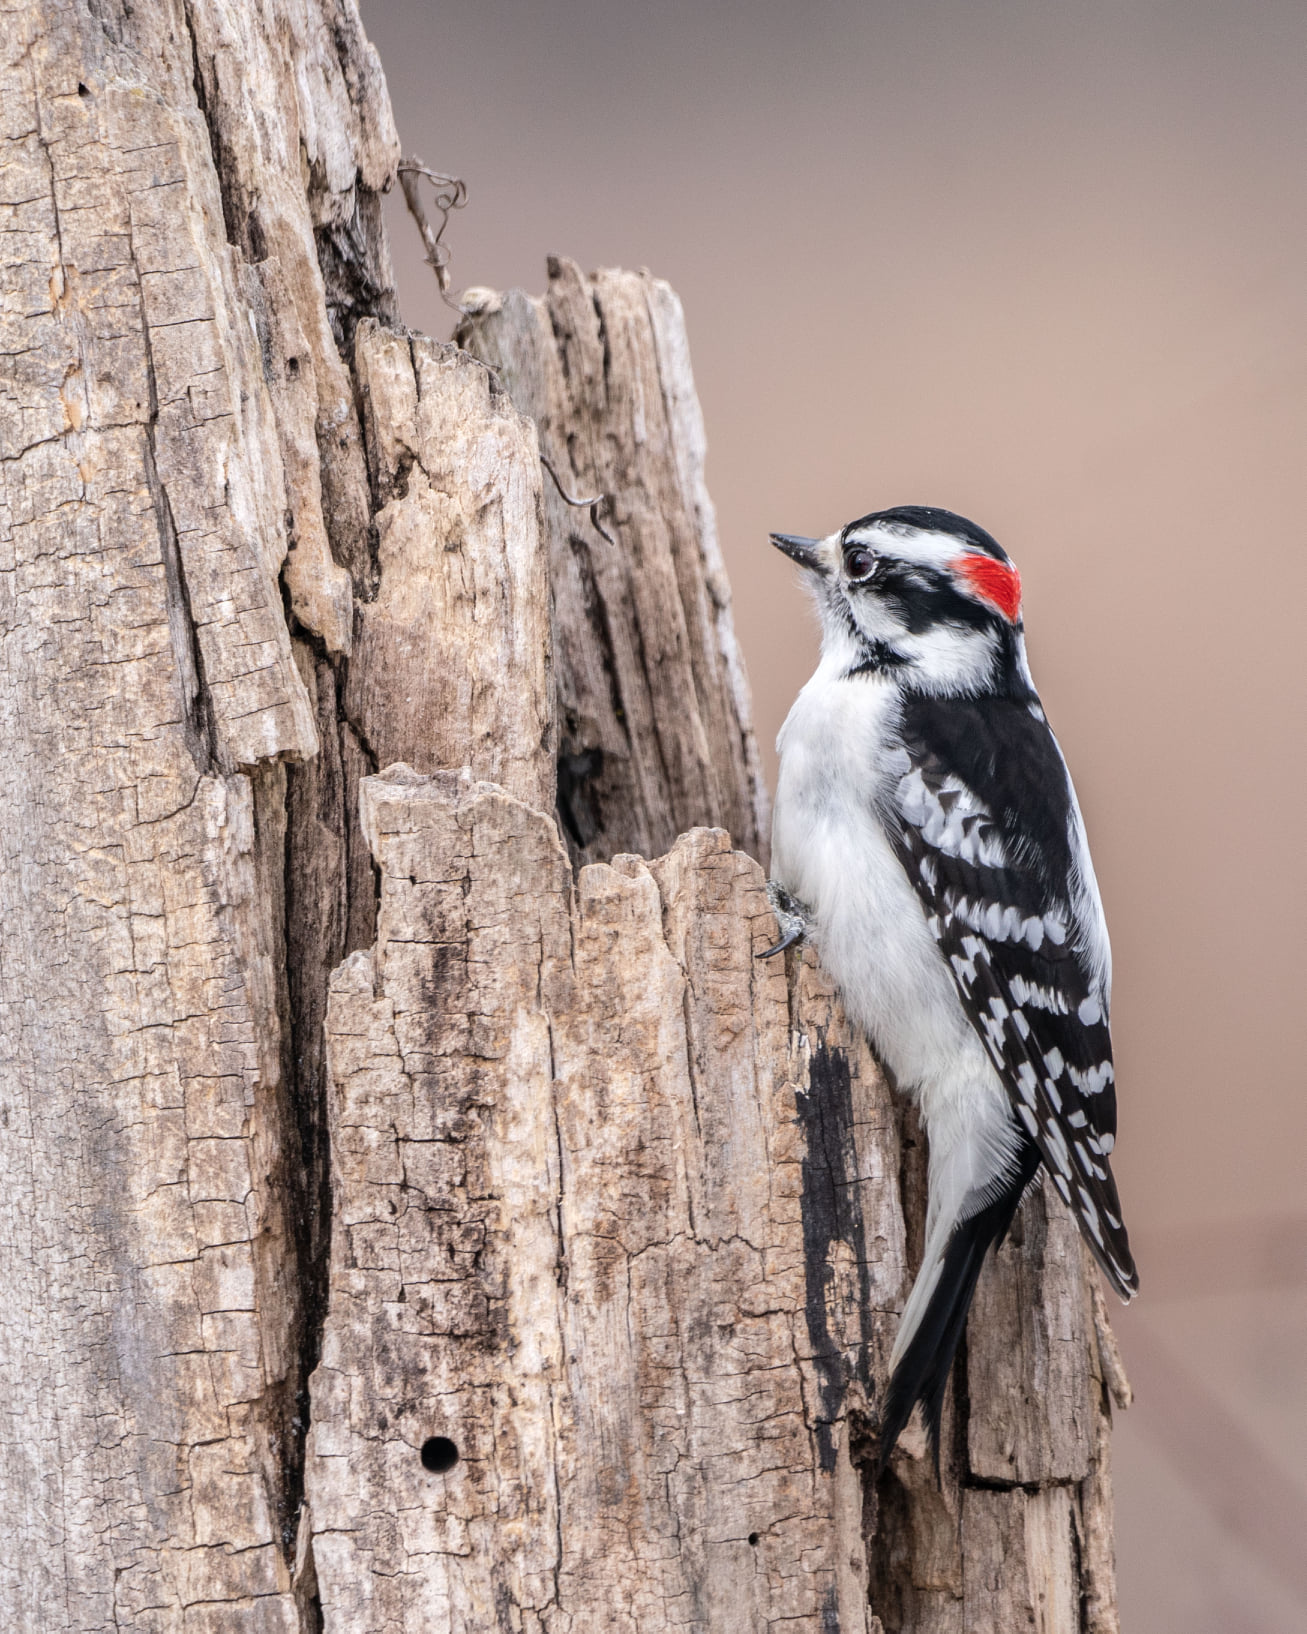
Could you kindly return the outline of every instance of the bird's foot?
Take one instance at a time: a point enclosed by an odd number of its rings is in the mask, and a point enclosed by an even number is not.
[[[811,926],[810,911],[806,906],[773,880],[768,880],[766,887],[767,898],[776,917],[782,938],[774,945],[760,952],[757,958],[769,958],[807,940]]]

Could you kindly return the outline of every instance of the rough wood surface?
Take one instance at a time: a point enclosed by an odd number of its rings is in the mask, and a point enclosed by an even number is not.
[[[537,423],[541,452],[573,499],[607,495],[598,517],[612,542],[602,537],[586,508],[571,507],[550,478],[544,483],[544,512],[556,611],[560,820],[575,862],[605,861],[620,851],[657,856],[693,825],[721,825],[748,853],[766,856],[768,809],[753,732],[749,693],[733,625],[730,594],[704,474],[706,444],[680,304],[669,285],[648,275],[605,269],[587,279],[574,262],[554,258],[545,296],[481,292],[477,310],[460,328],[460,343],[495,368],[517,405]]]
[[[364,824],[383,875],[377,946],[355,954],[334,975],[329,1018],[335,1211],[330,1308],[314,1399],[307,1481],[319,1588],[328,1628],[660,1630],[869,1627],[861,1485],[849,1455],[852,1382],[882,1368],[902,1287],[902,1226],[893,1203],[899,1144],[885,1088],[864,1045],[852,1041],[810,966],[791,996],[784,969],[753,958],[774,931],[759,868],[717,831],[695,830],[653,867],[632,855],[572,873],[553,821],[486,784],[395,769],[364,784]],[[446,1474],[424,1469],[421,1447],[437,1435],[456,1444],[460,1461]]]
[[[548,568],[540,542],[540,467],[533,428],[518,414],[492,373],[453,346],[388,332],[369,320],[356,331],[355,359],[376,500],[376,564],[373,595],[358,608],[358,631],[344,694],[345,712],[379,766],[403,759],[422,772],[467,763],[523,800],[548,810],[554,801],[554,739]]]
[[[866,1474],[884,1361],[920,1234],[922,1144],[810,960],[758,967],[750,953],[773,929],[760,894],[764,815],[679,306],[657,279],[554,266],[546,299],[487,300],[471,339],[496,366],[399,331],[378,204],[399,155],[383,81],[350,0],[23,0],[0,35],[4,405],[0,426],[0,912],[0,1311],[6,1469],[0,1495],[0,1627],[166,1634],[356,1634],[363,1629],[758,1629],[786,1620],[817,1630],[1115,1629],[1107,1400],[1128,1390],[1061,1206],[1037,1198],[981,1289],[939,1491],[911,1445],[873,1491]],[[608,546],[539,472],[529,412],[565,484],[610,492]],[[449,1435],[463,1456],[445,1476],[422,1467],[423,1441]]]
[[[363,785],[364,825],[383,878],[377,942],[336,971],[328,1015],[335,1218],[326,1337],[315,1383],[308,1477],[318,1586],[328,1627],[476,1629],[762,1629],[783,1618],[799,1628],[884,1629],[1072,1631],[1113,1628],[1103,1446],[1106,1431],[1084,1263],[1074,1225],[1051,1194],[1037,1193],[988,1279],[971,1332],[968,1414],[957,1413],[940,1492],[921,1438],[899,1451],[877,1495],[864,1473],[877,1392],[907,1280],[902,1120],[865,1044],[852,1037],[810,953],[788,973],[753,957],[774,933],[760,870],[718,831],[695,830],[653,865],[628,855],[572,874],[550,819],[470,777],[394,768]],[[434,1436],[454,1444],[460,1459],[446,1472],[424,1468],[421,1448]]]
[[[298,1142],[285,1063],[287,986],[282,913],[285,766],[318,750],[312,704],[293,660],[279,577],[288,548],[303,553],[296,598],[324,642],[340,648],[348,635],[348,579],[325,557],[312,428],[353,409],[327,324],[314,224],[347,214],[393,160],[388,104],[351,7],[52,3],[12,5],[0,35],[4,400],[0,429],[0,732],[3,736],[0,1007],[3,1290],[0,1345],[6,1472],[0,1491],[0,1624],[15,1631],[285,1629],[302,1626],[286,1558],[296,1521],[305,1308],[296,1274]],[[244,163],[250,185],[238,216],[229,180]],[[281,352],[294,339],[300,381]]]

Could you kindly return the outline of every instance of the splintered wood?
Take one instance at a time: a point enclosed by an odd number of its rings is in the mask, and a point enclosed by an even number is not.
[[[0,1378],[6,1464],[0,1494],[0,1626],[29,1634],[74,1630],[292,1630],[311,1626],[289,1571],[297,1521],[307,1315],[296,1250],[297,1125],[285,1073],[285,765],[318,752],[312,703],[296,668],[279,579],[289,549],[296,563],[291,598],[330,649],[349,641],[350,581],[326,551],[321,491],[353,452],[357,515],[367,519],[367,485],[348,378],[327,320],[314,231],[354,215],[397,155],[385,88],[352,6],[173,5],[166,0],[87,6],[19,0],[0,29],[4,413],[0,417],[0,694],[3,959],[0,963]],[[249,258],[234,241],[255,228]]]
[[[492,374],[452,346],[390,333],[369,320],[356,332],[355,359],[376,496],[377,562],[373,595],[358,610],[358,633],[344,694],[344,712],[380,767],[402,758],[424,771],[466,763],[528,802],[549,810],[554,801],[554,744],[548,564],[540,545],[540,468],[532,426],[520,416]]]
[[[920,1239],[925,1156],[912,1114],[889,1090],[812,958],[755,962],[775,930],[762,890],[767,821],[679,303],[656,278],[552,262],[545,297],[483,294],[459,349],[401,331],[379,206],[400,157],[382,74],[350,0],[97,0],[88,7],[19,0],[0,32],[5,272],[0,457],[0,913],[0,1387],[6,1456],[0,1499],[0,1628],[24,1634],[645,1634],[1115,1632],[1108,1402],[1129,1397],[1095,1283],[1061,1203],[1038,1194],[981,1282],[946,1438],[942,1488],[910,1435],[878,1486],[869,1475],[886,1359]],[[541,469],[540,448],[572,498],[603,494],[603,537]]]
[[[730,593],[704,476],[705,439],[679,300],[665,281],[608,268],[586,279],[574,262],[554,257],[544,298],[485,292],[458,334],[462,344],[495,368],[518,407],[536,421],[542,454],[559,480],[545,479],[543,501],[557,627],[558,801],[563,834],[576,862],[602,861],[623,850],[655,856],[696,823],[721,825],[749,853],[763,857],[767,843],[766,799],[752,727],[750,693],[734,631]],[[587,508],[569,505],[558,484],[574,499],[605,495],[598,517],[610,539],[598,531]]]
[[[553,822],[489,785],[395,769],[364,784],[364,821],[383,879],[377,946],[351,957],[334,976],[328,1021],[336,1223],[328,1320],[314,1394],[307,1484],[320,1595],[328,1627],[485,1629],[619,1629],[869,1628],[860,1479],[851,1462],[847,1405],[861,1399],[854,1382],[883,1368],[902,1281],[901,1223],[892,1204],[898,1144],[884,1088],[865,1046],[851,1039],[811,969],[799,982],[813,1030],[793,1029],[785,969],[753,957],[774,933],[760,869],[718,831],[696,830],[656,865],[628,855],[573,875]],[[822,1113],[809,1104],[813,1052],[839,1087],[841,1123],[811,1138]],[[436,1436],[454,1444],[459,1461],[443,1474],[425,1469],[421,1449]]]
[[[656,863],[625,855],[572,876],[554,824],[492,785],[396,767],[363,784],[364,826],[383,878],[377,942],[335,972],[328,1015],[335,1220],[327,1325],[314,1394],[307,1476],[318,1584],[327,1628],[431,1627],[467,1634],[496,1617],[521,1630],[761,1630],[782,1619],[799,1629],[1081,1630],[1081,1595],[1105,1588],[1086,1563],[1103,1496],[1091,1487],[1101,1388],[1084,1343],[1092,1315],[1074,1223],[1039,1194],[1025,1233],[988,1277],[971,1368],[971,1429],[1004,1464],[975,1484],[956,1445],[940,1493],[921,1442],[898,1453],[882,1487],[882,1524],[862,1464],[908,1271],[899,1183],[905,1157],[892,1097],[863,1041],[853,1037],[810,953],[790,973],[755,956],[775,933],[759,868],[716,830],[694,830]],[[1028,1338],[1006,1375],[986,1380],[984,1355],[1011,1357],[1014,1323]],[[1036,1433],[1041,1400],[1053,1429]]]

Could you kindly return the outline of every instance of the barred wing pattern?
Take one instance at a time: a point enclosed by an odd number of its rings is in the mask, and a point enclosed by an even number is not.
[[[1061,753],[1038,705],[1005,698],[939,701],[919,696],[905,701],[902,756],[888,824],[902,863],[926,910],[930,930],[948,961],[966,1012],[989,1051],[1014,1107],[1102,1269],[1119,1294],[1129,1300],[1138,1284],[1108,1157],[1115,1139],[1116,1107],[1108,1009],[1106,940],[1096,904],[1076,882],[1076,858],[1084,854],[1079,814]]]

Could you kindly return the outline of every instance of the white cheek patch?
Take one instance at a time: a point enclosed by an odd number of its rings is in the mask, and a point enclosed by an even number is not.
[[[969,629],[946,623],[915,634],[905,632],[893,638],[893,645],[910,663],[918,685],[939,695],[950,695],[982,692],[992,681],[998,649],[996,636],[992,631]]]
[[[907,625],[891,606],[872,591],[851,596],[845,604],[854,624],[868,641],[900,649],[908,637]]]

